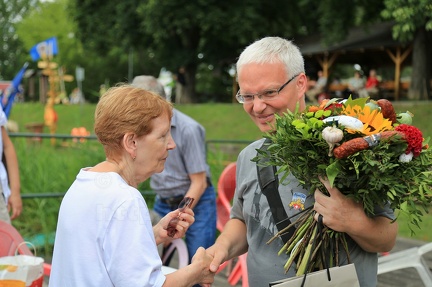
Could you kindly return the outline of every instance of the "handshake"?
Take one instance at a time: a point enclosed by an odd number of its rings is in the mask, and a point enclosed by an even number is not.
[[[174,286],[178,287],[185,286],[192,286],[195,284],[199,284],[204,287],[210,287],[214,281],[214,277],[219,267],[219,264],[215,265],[213,261],[214,255],[210,248],[206,251],[203,247],[199,247],[193,257],[190,264],[173,272],[166,275],[166,280],[163,286]],[[179,239],[185,236],[185,234],[189,226],[193,224],[195,220],[193,211],[191,208],[194,198],[185,197],[180,203],[177,210],[169,213],[158,222],[153,228],[157,244],[163,243],[165,245],[169,244],[174,239]]]

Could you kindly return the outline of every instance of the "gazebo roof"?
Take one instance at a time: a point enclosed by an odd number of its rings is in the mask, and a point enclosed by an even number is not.
[[[295,40],[305,58],[307,59],[316,56],[330,55],[335,53],[339,53],[335,62],[340,63],[352,63],[367,64],[375,66],[392,65],[394,64],[385,50],[400,47],[405,47],[406,45],[392,38],[392,32],[393,22],[385,22],[383,23],[378,23],[364,27],[359,27],[351,29],[346,39],[338,43],[327,46],[323,44],[322,40],[320,36],[309,36]]]

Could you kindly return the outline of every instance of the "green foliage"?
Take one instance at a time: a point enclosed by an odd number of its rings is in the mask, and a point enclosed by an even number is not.
[[[67,0],[55,0],[57,1],[39,3],[36,9],[32,9],[27,16],[22,19],[17,25],[17,33],[25,48],[22,54],[30,64],[29,69],[33,69],[37,70],[37,63],[32,61],[29,52],[33,46],[49,38],[53,37],[57,38],[59,53],[50,60],[58,64],[59,67],[63,67],[65,74],[69,74],[75,76],[75,67],[81,63],[77,60],[85,55],[79,41],[78,43],[74,36],[76,29],[75,23],[71,21],[66,9]],[[72,83],[65,82],[66,89],[72,91],[76,84],[74,80]]]
[[[116,1],[73,0],[74,16],[78,24],[79,30],[78,37],[86,46],[105,55],[113,47],[119,47],[126,54],[131,47],[145,55],[151,55],[152,60],[162,67],[175,72],[181,65],[186,67],[186,78],[189,83],[188,92],[193,102],[200,102],[195,92],[196,75],[199,65],[212,66],[217,73],[212,76],[222,84],[227,79],[222,72],[235,62],[237,56],[244,47],[257,38],[269,35],[287,35],[292,36],[298,34],[301,29],[302,18],[296,10],[296,3],[278,2],[249,1],[247,5],[240,1],[229,2],[223,1],[189,1],[185,0],[147,1],[124,0],[120,3]],[[118,35],[123,36],[119,42]],[[211,93],[217,93],[216,89]]]
[[[21,39],[17,35],[17,25],[21,19],[27,15],[32,7],[37,3],[37,0],[17,0],[13,1],[7,0],[0,0],[0,26],[1,31],[0,33],[1,37],[0,58],[0,80],[11,80],[22,66],[26,60],[27,53],[26,49],[23,45]]]
[[[93,49],[89,49],[87,43],[91,43],[91,40],[85,39],[86,47],[84,47],[76,36],[78,31],[77,24],[70,15],[69,0],[57,0],[55,1],[49,1],[39,4],[38,9],[31,10],[28,16],[24,17],[17,25],[17,33],[24,44],[25,49],[21,54],[30,64],[29,69],[33,69],[37,70],[37,63],[31,61],[28,51],[36,44],[46,39],[54,36],[57,38],[59,53],[52,60],[64,68],[66,73],[75,76],[75,68],[79,66],[85,69],[85,76],[83,88],[86,99],[96,103],[99,90],[99,86],[107,81],[112,83],[123,82],[127,81],[129,55],[129,51],[126,53],[114,45],[109,45],[109,52],[107,56],[101,58],[98,51]],[[65,83],[66,87],[66,93],[68,94],[77,86],[76,81]],[[147,63],[148,68],[152,66]],[[142,57],[136,60],[137,63]],[[141,66],[137,64],[138,69]]]
[[[189,1],[183,0],[147,1],[127,0],[121,1],[79,0],[40,1],[33,10],[28,9],[37,0],[3,1],[1,21],[5,44],[0,52],[0,77],[9,80],[29,57],[28,49],[40,41],[53,36],[58,38],[60,54],[54,60],[66,68],[66,72],[73,75],[76,65],[85,68],[86,78],[83,87],[87,99],[96,102],[100,84],[130,81],[134,75],[145,74],[157,76],[162,66],[174,72],[180,65],[186,65],[192,90],[197,82],[197,90],[203,97],[193,96],[194,102],[200,102],[204,99],[226,101],[227,97],[225,91],[230,85],[226,71],[246,45],[263,36],[276,35],[292,39],[304,35],[322,35],[326,45],[344,40],[350,28],[381,21],[381,10],[386,19],[396,20],[395,33],[396,37],[406,32],[411,35],[419,28],[432,29],[431,10],[428,0],[414,0],[406,3],[400,0],[376,1],[372,0],[322,1],[301,0],[297,1],[272,1],[252,0],[245,5],[243,1]],[[201,74],[200,65],[213,67],[212,71],[195,82],[195,73]],[[210,77],[213,81],[210,92],[203,89],[207,84],[202,80]],[[75,87],[75,83],[65,83],[68,93]],[[423,83],[423,72],[419,73],[419,82]],[[32,63],[30,69],[36,69],[36,63]]]
[[[299,2],[299,10],[303,12],[298,14],[303,15],[301,16],[307,15],[309,23],[306,27],[307,31],[306,35],[320,34],[323,40],[323,44],[328,45],[334,44],[345,40],[348,34],[349,30],[353,27],[363,26],[367,24],[380,21],[380,12],[384,6],[382,1],[368,0],[353,0],[341,1],[337,0],[323,1],[303,0]]]
[[[409,1],[401,0],[384,0],[385,8],[381,13],[385,19],[392,20],[396,22],[395,26],[393,28],[393,37],[405,42],[413,40],[418,29],[424,29],[428,31],[432,31],[432,4],[430,0],[413,0]]]

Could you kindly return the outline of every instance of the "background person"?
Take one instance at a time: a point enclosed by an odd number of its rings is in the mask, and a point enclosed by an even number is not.
[[[0,219],[9,223],[20,215],[22,211],[22,201],[20,193],[20,180],[18,160],[15,148],[5,128],[8,119],[2,109],[0,113],[1,138],[0,143],[0,155],[4,156],[4,160],[0,161]]]
[[[319,70],[317,74],[318,77],[315,83],[306,91],[306,95],[308,100],[313,103],[317,103],[318,101],[318,97],[320,94],[325,92],[325,88],[327,84],[327,77],[324,77],[323,71]]]
[[[371,69],[369,72],[369,75],[366,82],[365,87],[366,96],[368,96],[372,98],[377,98],[379,94],[379,90],[378,88],[379,84],[379,80],[377,76],[376,71],[375,69]]]
[[[138,184],[146,180],[154,173],[162,172],[169,150],[176,147],[170,133],[170,122],[172,115],[172,105],[159,96],[142,89],[126,85],[110,88],[100,99],[95,112],[95,134],[105,150],[106,160],[92,167],[82,168],[64,197],[60,208],[53,255],[50,285],[54,287],[67,286],[113,286],[117,287],[150,286],[190,286],[196,283],[203,283],[208,287],[213,281],[214,274],[209,272],[208,268],[210,261],[203,248],[198,250],[191,264],[165,276],[161,270],[162,263],[156,245],[172,240],[167,231],[169,221],[179,216],[180,220],[174,225],[177,232],[173,238],[181,238],[194,220],[193,211],[187,207],[183,212],[177,210],[166,215],[153,228],[145,200],[137,188]]]
[[[151,189],[157,193],[154,209],[160,216],[164,216],[168,213],[176,209],[179,203],[183,197],[187,196],[196,198],[192,206],[195,214],[195,222],[186,233],[186,243],[191,261],[193,255],[200,246],[206,248],[211,246],[215,242],[216,234],[216,197],[215,190],[211,182],[210,170],[206,160],[205,130],[198,122],[176,109],[173,109],[173,117],[171,121],[171,134],[177,146],[175,149],[169,151],[169,155],[166,161],[164,170],[160,173],[156,173],[151,176],[150,184]],[[162,85],[155,77],[142,75],[134,78],[132,85],[154,92],[165,98],[165,93]]]
[[[256,163],[251,161],[265,140],[261,139],[251,144],[240,152],[237,162],[236,186],[230,218],[223,231],[218,237],[215,244],[206,251],[215,258],[210,266],[212,271],[216,271],[221,263],[247,252],[248,279],[251,287],[268,286],[269,282],[295,276],[295,263],[286,274],[283,267],[288,258],[288,254],[277,255],[283,244],[282,239],[278,238],[270,244],[266,244],[278,231],[272,216],[266,196],[262,194],[258,181]],[[236,99],[243,103],[243,108],[262,132],[270,132],[275,123],[275,114],[283,115],[287,109],[294,111],[297,104],[302,111],[306,107],[304,95],[307,85],[307,80],[304,70],[304,61],[300,51],[292,42],[278,37],[267,37],[253,43],[242,52],[237,62],[238,81],[240,89]],[[376,217],[371,218],[366,215],[362,205],[348,198],[335,188],[331,190],[332,197],[325,196],[318,190],[314,193],[315,199],[291,174],[289,183],[280,183],[278,190],[288,216],[297,215],[298,209],[288,207],[292,201],[300,200],[306,208],[313,205],[315,210],[323,216],[323,223],[333,230],[347,233],[350,258],[355,265],[361,286],[377,286],[377,252],[391,250],[395,243],[397,232],[397,224],[391,222],[394,218],[393,211],[388,208],[383,209]],[[346,256],[341,254],[340,263],[347,264]]]
[[[348,82],[348,90],[350,90],[346,92],[353,96],[351,97],[354,98],[363,97],[367,97],[367,93],[365,91],[365,82],[360,72],[356,70],[354,73],[354,77],[350,78]]]

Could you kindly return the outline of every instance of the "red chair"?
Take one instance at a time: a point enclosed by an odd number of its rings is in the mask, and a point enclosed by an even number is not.
[[[227,223],[230,217],[231,201],[234,196],[236,185],[236,163],[230,163],[225,167],[220,176],[218,182],[218,196],[216,200],[217,210],[217,229],[222,232],[226,223]],[[239,280],[242,279],[242,287],[249,287],[246,260],[247,255],[246,253],[238,257],[233,268],[231,268],[233,260],[229,260],[221,264],[216,274],[227,268],[229,272],[228,279],[229,284],[233,286],[236,285]]]
[[[0,220],[0,256],[12,256],[16,254],[16,253],[24,255],[28,255],[33,256],[33,254],[30,250],[22,237],[18,231],[10,224],[6,222]],[[49,277],[51,270],[51,265],[44,262],[44,275]]]
[[[217,187],[218,195],[216,200],[217,210],[217,228],[221,233],[226,223],[230,219],[231,201],[234,195],[236,184],[236,163],[229,163],[222,172],[219,178]]]

